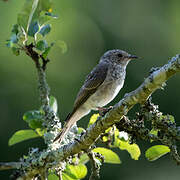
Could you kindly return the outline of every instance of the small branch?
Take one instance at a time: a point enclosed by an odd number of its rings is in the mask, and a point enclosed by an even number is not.
[[[95,153],[93,151],[89,151],[87,154],[90,160],[91,166],[92,166],[92,170],[89,180],[93,180],[101,178],[100,177],[99,173],[100,169],[100,166],[97,164],[96,159]]]
[[[170,149],[171,149],[171,155],[176,162],[178,166],[179,164],[180,166],[180,157],[177,151],[177,149],[176,145],[172,145]]]
[[[61,169],[58,173],[59,180],[63,180],[62,173]]]
[[[46,68],[46,66],[49,61],[50,63],[50,60],[49,59],[45,59],[41,54],[40,56],[43,62],[42,67],[42,68],[45,72]]]
[[[26,53],[29,57],[30,56],[35,63],[37,68],[38,68],[42,67],[40,65],[39,58],[39,54],[35,51],[33,50],[34,46],[32,42],[31,44],[27,45],[24,46],[23,49]]]
[[[21,167],[21,163],[19,162],[0,162],[0,170],[4,170],[13,169],[17,169]]]
[[[50,89],[46,80],[46,74],[45,72],[47,64],[50,60],[48,58],[46,59],[41,55],[40,55],[33,49],[34,47],[33,43],[30,44],[25,46],[23,49],[26,53],[29,57],[30,56],[35,63],[37,69],[38,75],[38,81],[39,85],[38,87],[40,96],[40,100],[42,107],[42,108],[45,113],[45,121],[43,125],[45,126],[45,128],[49,129],[49,126],[52,126],[52,122],[57,122],[58,118],[59,119],[56,115],[51,109],[49,105],[49,99]],[[40,59],[42,60],[42,64],[41,66]]]

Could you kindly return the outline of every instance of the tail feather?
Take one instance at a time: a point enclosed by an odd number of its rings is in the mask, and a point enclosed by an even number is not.
[[[64,137],[69,130],[74,124],[75,123],[84,116],[88,114],[91,111],[87,109],[88,110],[81,108],[83,109],[79,108],[78,110],[76,109],[74,109],[72,113],[68,114],[68,115],[65,121],[66,121],[66,122],[62,130],[57,136],[54,140],[53,142],[57,141],[58,139],[59,143],[61,143]]]
[[[59,143],[61,143],[64,137],[71,127],[73,126],[74,122],[72,119],[72,115],[73,117],[74,112],[70,113],[69,113],[65,121],[66,121],[66,122],[62,130],[61,131],[56,137],[53,142],[54,142],[58,140]]]

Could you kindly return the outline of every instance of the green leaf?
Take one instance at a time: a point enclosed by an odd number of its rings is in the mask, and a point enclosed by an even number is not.
[[[48,175],[48,180],[59,180],[59,177],[56,175],[51,173],[51,174]]]
[[[149,133],[156,136],[158,135],[158,130],[157,130],[153,128],[152,128],[150,132]],[[152,138],[151,140],[150,138],[150,142],[153,142]]]
[[[25,30],[25,32],[29,30],[29,27],[31,23],[36,21],[40,23],[43,23],[47,21],[47,17],[45,21],[44,22],[40,22],[42,21],[42,15],[44,20],[45,13],[51,13],[52,11],[52,0],[26,0],[23,7],[21,11],[18,15],[18,19],[17,21],[20,26]]]
[[[73,178],[67,175],[66,173],[62,173],[62,179],[65,180],[72,180],[76,179],[77,180],[76,178]],[[56,180],[56,179],[55,178],[55,180]],[[58,180],[59,180],[59,179],[58,178]]]
[[[76,133],[80,134],[86,131],[85,130],[85,129],[81,127],[78,127],[78,132]]]
[[[36,47],[37,49],[41,51],[45,51],[46,49],[47,47],[48,49],[48,45],[46,41],[47,40],[41,40],[37,42]]]
[[[41,128],[42,128],[42,124],[44,119],[44,115],[41,111],[33,110],[35,111],[30,111],[26,112],[23,116],[23,120],[27,122],[32,129]]]
[[[11,48],[14,55],[15,54],[17,57],[20,53],[20,52],[19,48],[13,47]]]
[[[147,150],[145,154],[146,158],[150,161],[153,161],[168,153],[169,151],[170,153],[170,150],[168,146],[162,145],[157,145],[153,146],[148,149]]]
[[[28,31],[28,35],[32,37],[34,37],[39,30],[40,28],[39,24],[36,20],[35,22],[32,22],[29,27]]]
[[[27,28],[28,33],[29,31],[31,24],[32,24],[36,21],[33,21],[33,17],[37,8],[39,1],[40,0],[33,0],[33,2],[31,12],[29,15],[29,17],[27,27]],[[35,33],[33,36],[32,34],[32,37],[34,37]],[[31,36],[30,34],[29,33],[27,34]],[[33,29],[35,29],[34,27]]]
[[[90,119],[88,126],[88,127],[96,122],[96,121],[99,116],[99,114],[93,114]]]
[[[17,35],[14,33],[11,35],[10,41],[13,43],[17,43],[18,41]]]
[[[39,137],[38,134],[37,134],[32,130],[20,130],[16,132],[15,132],[9,140],[8,145],[10,146],[23,141],[26,140],[34,138]]]
[[[168,122],[176,123],[175,122],[174,116],[170,115],[165,116],[167,117]]]
[[[45,129],[37,128],[34,130],[36,131],[38,135],[42,137],[45,133]]]
[[[86,164],[89,160],[89,156],[88,158],[87,154],[84,154],[80,156],[79,163],[82,164]]]
[[[42,26],[39,32],[42,36],[48,35],[47,34],[49,33],[51,29],[51,25],[49,24]]]
[[[77,165],[73,166],[75,165],[67,165],[65,172],[68,176],[74,179],[80,179],[84,178],[87,174],[87,169],[85,165],[83,164],[79,164]]]
[[[46,13],[47,12],[43,11],[40,13],[39,20],[40,25],[44,25],[47,21],[51,20],[51,17],[46,15]]]
[[[11,32],[17,35],[19,31],[19,26],[20,25],[16,24],[15,25],[14,24]]]
[[[56,19],[57,17],[58,19],[58,16],[53,14],[49,12],[46,12],[45,15],[49,16]]]
[[[103,155],[105,159],[105,163],[120,164],[121,162],[119,157],[116,153],[109,149],[105,148],[98,147],[98,148],[93,149],[93,152],[95,152],[99,153]]]
[[[6,46],[10,48],[12,48],[14,44],[9,40],[7,40]]]
[[[63,41],[62,40],[58,40],[56,43],[56,45],[60,48],[62,53],[66,53],[68,48],[67,49],[67,44]]]
[[[51,43],[51,45],[45,49],[45,50],[42,55],[45,59],[47,58],[49,51],[50,53],[51,48],[54,44],[55,43]]]
[[[153,129],[150,130],[152,131],[148,132],[153,135],[157,136],[158,132],[158,130],[157,130],[153,128]]]
[[[128,140],[127,142],[119,139],[120,140],[116,140],[115,145],[116,146],[120,148],[121,150],[125,150],[128,151],[128,152],[130,155],[132,159],[137,160],[139,159],[141,152],[139,146],[136,144],[129,144]]]
[[[52,10],[52,0],[48,0],[44,1],[45,0],[40,0],[39,3],[38,7],[40,11],[44,11],[51,12]]]
[[[52,47],[47,47],[49,48],[46,48],[42,55],[45,59],[46,59],[51,48]]]
[[[26,0],[23,7],[21,11],[18,15],[17,21],[18,25],[20,25],[25,31],[27,30],[27,26],[29,18],[30,13],[31,13],[33,1],[31,0]]]
[[[169,123],[174,123],[175,121],[174,117],[171,115],[161,115],[160,118],[160,120],[164,120],[164,119]]]
[[[39,18],[39,22],[42,26],[44,24],[53,18],[54,19],[59,18],[57,16],[52,14],[53,13],[42,11],[40,14]]]
[[[50,96],[50,106],[52,110],[56,113],[57,113],[58,107],[57,101],[55,97],[54,96]]]

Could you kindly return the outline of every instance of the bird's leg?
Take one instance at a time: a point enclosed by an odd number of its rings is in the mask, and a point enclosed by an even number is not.
[[[113,106],[108,106],[110,107],[105,108],[107,107],[97,107],[98,111],[99,111],[99,115],[103,117],[103,116],[113,108]]]

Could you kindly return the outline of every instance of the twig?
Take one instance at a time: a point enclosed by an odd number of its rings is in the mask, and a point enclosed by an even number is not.
[[[49,99],[50,89],[46,80],[46,74],[45,72],[47,64],[50,60],[48,58],[46,59],[41,55],[39,55],[34,49],[33,50],[34,46],[32,42],[31,44],[24,46],[23,50],[25,51],[28,56],[30,56],[35,63],[37,70],[38,74],[38,78],[39,86],[38,86],[40,97],[41,104],[42,108],[45,113],[45,121],[43,125],[44,125],[48,130],[50,125],[51,127],[52,123],[52,122],[57,122],[58,118],[59,119],[56,115],[51,109],[49,105]],[[42,66],[39,60],[41,59],[42,61]],[[48,124],[50,124],[51,122],[51,125]]]
[[[62,172],[61,169],[58,173],[59,180],[63,180],[62,176]]]
[[[0,170],[4,170],[13,169],[17,169],[21,167],[21,163],[19,162],[0,162]]]
[[[176,145],[172,145],[170,149],[171,149],[171,155],[176,162],[178,166],[179,164],[180,166],[180,157],[177,151],[177,149]]]
[[[95,152],[91,151],[90,150],[87,154],[90,160],[91,166],[92,166],[92,170],[89,180],[93,180],[101,178],[100,177],[99,173],[100,169],[100,166],[97,164],[96,159]]]
[[[42,68],[45,72],[46,68],[46,66],[48,62],[49,62],[51,61],[47,58],[46,60],[43,56],[44,55],[40,55],[41,58],[43,62],[42,67]]]

